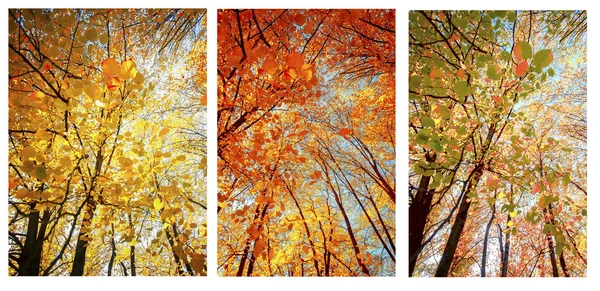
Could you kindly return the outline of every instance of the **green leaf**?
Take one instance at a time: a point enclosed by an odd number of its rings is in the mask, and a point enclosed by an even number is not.
[[[492,80],[500,80],[501,78],[501,74],[498,74],[499,68],[497,64],[492,64],[488,65],[486,74],[488,75],[486,76]]]
[[[563,183],[565,186],[569,184],[571,182],[571,178],[569,174],[564,174],[566,175],[563,175],[562,179]]]
[[[423,96],[412,93],[409,93],[409,100],[419,100],[423,99]]]
[[[450,118],[451,114],[451,111],[448,107],[443,105],[439,105],[437,108],[438,112],[442,118],[446,119]]]
[[[581,210],[581,214],[584,216],[587,216],[587,208],[586,210],[585,208]]]
[[[464,135],[467,134],[467,129],[466,131],[465,127],[461,127],[463,126],[459,127],[456,129],[456,133],[460,135]]]
[[[555,229],[554,225],[547,223],[545,223],[543,229],[543,233],[546,234],[551,232]]]
[[[422,129],[416,134],[415,139],[416,143],[419,144],[426,144],[429,139],[431,134],[431,130],[429,129]]]
[[[540,200],[541,206],[539,207],[544,208],[545,208],[552,202],[552,198],[550,196],[542,195],[541,194]]]
[[[548,75],[551,77],[553,77],[555,74],[554,70],[551,68],[549,68],[548,71]]]
[[[410,77],[409,81],[410,89],[414,89],[420,86],[421,82],[421,77],[417,75],[414,75]]]
[[[421,118],[421,122],[424,127],[433,127],[435,126],[435,122],[431,117],[427,116],[422,116]]]
[[[437,152],[442,152],[443,150],[443,148],[438,138],[433,138],[426,144],[429,146]]]
[[[516,18],[516,13],[513,11],[509,11],[511,12],[508,12],[507,16],[507,20],[510,22],[514,22],[515,21],[517,17]]]
[[[551,63],[553,59],[553,55],[550,49],[545,49],[537,52],[534,56],[533,60],[533,64],[537,67],[541,68],[541,69],[546,67],[547,66]]]
[[[35,177],[40,180],[45,180],[47,176],[46,172],[46,168],[42,166],[37,166],[34,173]]]
[[[457,81],[454,86],[454,90],[459,98],[462,98],[470,94],[471,89],[466,81]]]
[[[524,41],[520,41],[522,42],[518,42],[515,48],[515,54],[517,58],[528,59],[532,57],[532,49],[529,43]]]

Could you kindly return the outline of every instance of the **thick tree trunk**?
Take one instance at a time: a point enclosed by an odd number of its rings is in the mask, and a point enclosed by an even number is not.
[[[32,203],[30,206],[30,212],[28,215],[28,224],[24,247],[18,260],[19,268],[18,272],[19,276],[32,276],[32,266],[33,258],[35,251],[35,247],[37,243],[37,236],[39,221],[39,211],[34,210],[36,204]]]
[[[409,206],[409,276],[413,276],[414,269],[419,255],[422,249],[421,246],[424,236],[424,230],[432,201],[433,193],[428,189],[431,176],[421,176],[417,193]]]
[[[86,252],[87,250],[88,242],[91,238],[87,236],[88,232],[84,232],[80,230],[76,246],[75,254],[72,267],[71,276],[82,276],[84,272]],[[86,212],[83,219],[82,223],[82,227],[89,227],[91,224],[91,220],[93,219],[96,207],[96,201],[94,201],[92,197],[88,197],[88,203],[86,207]]]
[[[481,160],[474,170],[468,185],[460,203],[459,210],[457,214],[448,239],[444,249],[444,251],[435,274],[436,277],[447,277],[449,272],[456,249],[466,221],[471,204],[471,200],[466,195],[473,190],[478,182],[482,174],[484,164]]]
[[[43,213],[40,227],[39,229],[34,252],[32,260],[31,269],[31,276],[39,276],[41,259],[42,252],[43,248],[43,244],[45,240],[45,237],[48,224],[51,215],[50,211],[46,210]]]

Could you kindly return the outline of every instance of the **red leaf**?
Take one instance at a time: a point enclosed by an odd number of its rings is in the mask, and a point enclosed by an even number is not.
[[[532,188],[531,193],[531,194],[535,194],[539,192],[540,190],[540,185],[539,183],[535,183]]]
[[[515,73],[516,71],[517,76],[522,77],[526,74],[529,66],[527,62],[528,61],[522,61],[516,68]]]

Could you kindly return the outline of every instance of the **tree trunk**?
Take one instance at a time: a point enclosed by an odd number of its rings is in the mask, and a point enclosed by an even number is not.
[[[131,272],[132,276],[136,276],[135,253],[135,246],[130,246],[130,260]]]
[[[88,244],[89,237],[87,236],[88,232],[80,231],[76,247],[72,270],[70,276],[82,276],[84,271],[86,253]],[[88,196],[88,203],[86,207],[87,208],[82,223],[82,227],[87,227],[91,225],[91,220],[93,219],[96,207],[96,201],[93,200],[93,198]]]
[[[37,235],[39,220],[39,211],[34,210],[36,203],[32,203],[30,206],[30,212],[28,215],[28,223],[27,232],[25,240],[24,247],[22,251],[18,261],[19,267],[19,276],[32,276],[32,266],[33,258],[35,251],[35,247],[37,243]]]
[[[431,205],[433,194],[432,192],[428,190],[431,176],[421,176],[417,193],[409,206],[409,276],[413,276],[414,269],[419,255],[422,249],[421,244],[424,237],[424,230]]]
[[[494,196],[494,203],[492,206],[492,213],[490,219],[487,224],[484,238],[482,255],[481,270],[481,277],[486,277],[486,266],[487,254],[488,242],[489,232],[492,224],[495,217],[495,213],[496,209],[495,204],[496,193]]]
[[[111,223],[111,232],[112,230],[111,239],[111,255],[108,266],[108,271],[107,269],[108,276],[112,276],[112,273],[114,262],[116,255],[116,246],[114,236],[114,225],[115,224]]]
[[[43,213],[40,227],[39,229],[34,252],[32,260],[31,269],[31,276],[39,276],[41,259],[42,252],[43,248],[43,244],[45,240],[46,231],[51,214],[47,209]]]
[[[510,254],[510,237],[511,233],[507,231],[505,242],[504,249],[502,252],[502,262],[501,273],[501,277],[507,277],[508,266]],[[511,219],[510,214],[507,214],[507,223],[511,221]],[[500,233],[502,233],[501,231],[500,229]]]
[[[472,176],[460,203],[459,210],[453,225],[442,256],[435,274],[436,277],[447,277],[449,272],[456,249],[466,221],[471,204],[471,200],[467,196],[475,187],[479,180],[482,174],[484,165],[483,161],[480,161],[475,168]]]

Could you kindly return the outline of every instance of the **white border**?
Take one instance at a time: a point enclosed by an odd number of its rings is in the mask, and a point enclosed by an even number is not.
[[[53,7],[57,8],[76,7],[94,8],[103,7],[138,8],[142,7],[165,8],[179,7],[208,9],[208,141],[208,202],[209,209],[208,214],[208,277],[200,278],[155,277],[117,278],[98,277],[66,279],[62,278],[9,278],[6,264],[0,264],[1,288],[59,290],[76,288],[85,290],[132,289],[166,290],[170,289],[241,290],[386,290],[394,289],[443,290],[518,290],[534,288],[544,290],[588,290],[593,279],[599,275],[597,266],[598,252],[588,247],[588,277],[583,279],[551,279],[451,278],[443,279],[407,278],[407,243],[408,207],[403,198],[399,198],[396,215],[397,237],[396,247],[399,253],[397,260],[396,277],[364,278],[239,278],[217,277],[216,266],[216,225],[217,221],[216,208],[216,30],[216,9],[241,7],[262,8],[396,8],[396,22],[397,40],[396,53],[397,59],[396,114],[397,161],[396,165],[397,187],[400,197],[406,197],[405,186],[408,181],[408,158],[406,120],[407,122],[408,54],[408,9],[588,9],[588,52],[597,52],[597,21],[594,17],[598,11],[591,1],[570,0],[540,2],[516,0],[488,1],[452,1],[430,0],[407,3],[403,1],[383,0],[354,1],[308,0],[290,2],[257,0],[182,1],[178,0],[121,1],[107,0],[100,2],[63,1],[36,1],[2,2],[4,10],[1,14],[0,29],[7,40],[7,7]],[[591,195],[588,201],[588,246],[598,245],[596,210],[598,201],[595,195],[598,186],[588,182],[588,191]],[[588,106],[591,113],[600,108],[596,100],[598,91],[595,84],[598,61],[593,53],[588,53]],[[598,144],[598,138],[593,130],[588,137],[588,181],[597,176],[598,154],[594,151]],[[7,116],[7,82],[3,81],[1,90],[4,104],[3,116]],[[3,57],[0,67],[3,72],[7,72],[7,46],[3,45],[0,52]],[[7,189],[7,167],[1,167],[0,187]],[[588,128],[595,129],[599,121],[594,113],[588,116]],[[0,164],[7,165],[7,149],[2,147],[0,157]],[[7,197],[3,201],[1,217],[7,217]],[[7,117],[2,117],[0,121],[3,131],[7,132]],[[0,233],[7,233],[7,225],[0,222]],[[7,135],[2,135],[2,144],[8,145]],[[7,254],[8,244],[3,246]]]

